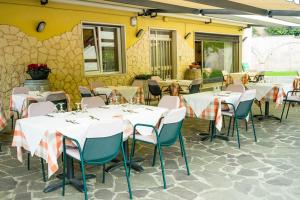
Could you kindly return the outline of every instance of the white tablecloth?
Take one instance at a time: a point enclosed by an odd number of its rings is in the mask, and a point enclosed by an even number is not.
[[[50,115],[54,117],[46,116],[42,116],[20,119],[16,123],[16,130],[22,133],[25,137],[29,150],[33,156],[42,139],[46,134],[50,135],[58,132],[62,134],[78,140],[83,146],[85,139],[85,134],[87,129],[92,122],[97,122],[96,118],[100,120],[107,120],[115,118],[122,118],[126,124],[124,128],[124,134],[132,134],[132,129],[129,133],[125,129],[129,124],[132,128],[136,123],[140,123],[149,124],[155,126],[163,114],[168,110],[162,108],[140,105],[112,105],[101,108],[93,108],[84,113],[80,112],[54,113]],[[153,129],[141,127],[137,129],[141,134],[150,135]],[[70,120],[74,121],[79,124],[75,124],[65,121]],[[90,117],[94,117],[94,119]]]
[[[287,92],[293,90],[293,86],[292,83],[253,83],[255,84],[251,84],[247,85],[247,88],[250,89],[256,89],[256,99],[259,101],[261,101],[268,93],[272,91],[274,87],[275,87],[279,88],[280,92],[287,94]]]

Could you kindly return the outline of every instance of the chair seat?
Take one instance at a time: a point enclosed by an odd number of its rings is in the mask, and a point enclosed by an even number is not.
[[[287,99],[287,101],[298,102],[300,102],[300,96],[289,96]],[[285,98],[284,100],[286,100]]]
[[[136,140],[143,141],[148,143],[155,144],[157,143],[156,136],[154,134],[150,135],[142,135],[137,133],[136,135],[135,133],[135,138]],[[133,138],[133,136],[130,136],[130,138]]]
[[[222,115],[233,117],[234,115],[235,114],[231,111],[223,111],[222,109],[222,113],[221,111]]]

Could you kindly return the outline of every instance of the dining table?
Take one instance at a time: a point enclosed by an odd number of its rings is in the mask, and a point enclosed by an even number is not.
[[[97,95],[104,95],[111,101],[109,102],[120,103],[137,103],[144,104],[145,100],[144,99],[144,92],[143,87],[133,86],[109,86],[105,87],[98,87],[93,89],[94,94]],[[117,98],[120,97],[119,99]]]
[[[250,83],[246,86],[248,90],[249,89],[256,89],[256,100],[259,102],[265,101],[265,109],[264,114],[254,115],[254,117],[259,117],[260,120],[267,119],[273,119],[280,120],[280,118],[276,116],[270,114],[270,102],[274,102],[275,104],[275,108],[278,108],[279,105],[283,103],[284,98],[288,91],[294,90],[293,89],[293,84],[292,82],[288,83],[268,82],[260,82],[256,83]]]
[[[204,92],[192,94],[184,95],[180,96],[180,107],[185,106],[187,109],[186,116],[192,118],[196,118],[208,120],[210,121],[210,133],[199,133],[202,137],[201,140],[207,140],[210,134],[216,135],[215,132],[216,130],[221,131],[223,123],[222,113],[222,102],[229,103],[233,104],[233,105],[237,106],[242,93],[226,91],[212,92],[214,91],[207,91],[209,92]],[[221,138],[225,138],[222,135]]]
[[[2,131],[7,125],[7,119],[2,105],[1,104],[0,102],[0,131]]]
[[[133,126],[138,123],[147,124],[155,126],[164,114],[168,111],[167,109],[144,105],[124,104],[120,104],[116,105],[110,105],[69,112],[61,112],[53,113],[43,116],[32,117],[20,119],[17,119],[13,136],[12,146],[17,148],[17,158],[21,163],[23,160],[23,150],[30,152],[31,156],[37,156],[43,158],[48,164],[48,177],[50,177],[58,171],[59,167],[58,161],[63,149],[62,140],[64,136],[70,137],[76,139],[82,147],[85,141],[85,135],[88,128],[91,124],[103,120],[108,120],[118,118],[123,119],[124,124],[123,131],[123,138],[125,142],[133,131]],[[77,190],[82,191],[82,185],[76,178],[74,175],[74,169],[69,157],[67,157],[67,183],[75,187]],[[59,188],[62,186],[62,182],[60,181],[46,187],[43,192],[50,192]],[[153,129],[146,127],[138,127],[137,132],[145,134],[152,134]],[[67,145],[74,145],[70,140]],[[101,134],[101,130],[99,130],[99,134]]]
[[[12,94],[10,98],[10,110],[12,111],[16,111],[21,115],[18,117],[23,118],[28,117],[28,107],[31,101],[32,102],[41,102],[46,101],[47,96],[50,94],[62,93],[64,91],[48,91],[44,92],[36,91],[29,91],[29,93],[27,94]],[[66,93],[67,101],[70,102],[69,94],[68,96]],[[67,109],[70,110],[70,103],[68,103],[69,108]]]

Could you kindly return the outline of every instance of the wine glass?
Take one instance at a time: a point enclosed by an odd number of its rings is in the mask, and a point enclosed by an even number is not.
[[[65,112],[63,107],[64,105],[64,103],[58,103],[59,107],[59,112],[61,112],[61,113]]]
[[[80,112],[81,108],[81,103],[76,103],[76,112]]]
[[[83,104],[82,107],[82,112],[86,112],[85,113],[89,111],[87,110],[88,108],[87,104]]]
[[[115,102],[117,106],[119,103],[119,96],[117,94],[115,97]]]

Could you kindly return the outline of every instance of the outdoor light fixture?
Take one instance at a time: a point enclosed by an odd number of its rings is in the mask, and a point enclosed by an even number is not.
[[[46,24],[46,22],[42,21],[40,22],[39,22],[36,28],[37,33],[38,32],[42,32],[45,28]]]
[[[144,32],[144,29],[140,29],[136,34],[137,39],[138,38],[142,36]]]
[[[41,5],[45,5],[48,4],[48,0],[40,0]]]
[[[137,17],[132,17],[131,16],[130,21],[131,26],[136,26],[137,24]]]
[[[185,40],[189,39],[191,35],[191,32],[190,32],[188,33],[184,36],[184,38]]]
[[[300,4],[300,0],[288,0],[286,1],[293,2],[296,4]]]

